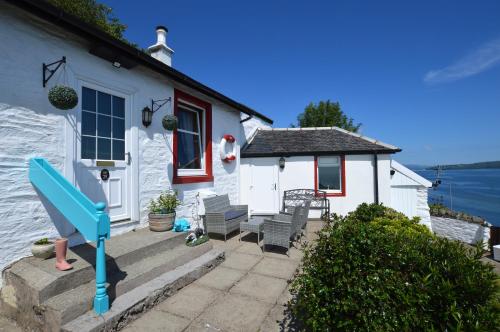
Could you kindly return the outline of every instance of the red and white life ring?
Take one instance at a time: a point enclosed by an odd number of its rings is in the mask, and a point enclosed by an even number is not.
[[[235,160],[236,158],[236,153],[235,149],[236,145],[235,143],[235,139],[232,135],[228,134],[225,134],[221,140],[220,147],[220,157],[223,162],[229,163]],[[232,148],[231,152],[227,153],[226,152],[226,147],[227,143],[232,144]]]

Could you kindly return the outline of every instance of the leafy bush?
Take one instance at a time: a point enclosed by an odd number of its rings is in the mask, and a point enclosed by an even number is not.
[[[462,220],[467,222],[485,225],[486,221],[481,217],[473,216],[464,212],[454,211],[443,205],[443,204],[436,203],[434,204],[429,204],[430,212],[432,216],[449,218],[454,219]]]
[[[38,240],[33,244],[38,245],[43,245],[52,244],[52,242],[47,239],[49,238],[43,238]]]
[[[177,194],[174,192],[162,192],[156,200],[152,199],[149,205],[149,209],[152,214],[166,214],[175,213],[176,207],[180,205],[180,201],[177,198]]]
[[[295,296],[291,304],[296,317],[301,320],[308,330],[317,331],[343,330],[348,331],[393,331],[458,330],[491,331],[498,329],[500,318],[498,286],[495,282],[496,276],[491,267],[480,262],[481,249],[473,251],[456,242],[434,236],[423,226],[418,224],[418,219],[410,219],[402,214],[379,205],[362,204],[357,210],[345,217],[337,217],[323,228],[316,243],[305,248],[303,268],[292,284],[292,291]]]

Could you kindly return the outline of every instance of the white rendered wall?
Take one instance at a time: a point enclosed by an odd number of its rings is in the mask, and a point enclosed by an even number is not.
[[[436,235],[471,244],[474,244],[480,241],[484,242],[485,247],[487,247],[490,232],[489,228],[476,223],[472,223],[460,220],[440,217],[431,216],[432,229]]]
[[[431,229],[430,212],[428,202],[428,195],[427,188],[413,179],[395,170],[394,175],[390,176],[390,180],[391,186],[390,185],[391,202],[389,206],[398,211],[403,213],[409,217],[420,217],[420,223],[425,225]]]
[[[331,212],[344,215],[356,209],[359,204],[364,203],[373,203],[375,198],[374,189],[374,170],[373,155],[345,155],[346,197],[329,197],[331,208]],[[279,199],[281,208],[283,194],[284,190],[299,189],[314,189],[314,156],[296,156],[285,158],[285,168],[279,171]],[[381,155],[379,158],[378,172],[379,176],[379,200],[387,206],[390,206],[390,155]],[[253,204],[247,200],[249,196],[248,192],[250,184],[247,180],[241,181],[242,201],[246,204]],[[253,158],[247,158],[242,162],[246,165],[240,169],[242,178],[248,178],[248,172]],[[319,217],[321,212],[312,210],[309,217]],[[276,158],[276,163],[278,163],[279,158]]]
[[[112,235],[147,226],[148,202],[162,191],[176,188],[184,204],[178,210],[178,217],[192,217],[195,195],[200,188],[211,188],[220,194],[228,193],[232,202],[239,203],[239,160],[230,164],[223,164],[219,157],[219,142],[223,134],[231,134],[236,137],[238,145],[246,140],[244,127],[240,122],[240,114],[213,100],[181,86],[150,70],[139,66],[130,70],[113,67],[111,63],[89,54],[86,42],[75,36],[5,3],[0,2],[0,42],[2,46],[0,88],[0,241],[0,270],[13,261],[30,254],[30,246],[32,242],[43,237],[55,238],[61,236],[69,236],[71,246],[85,241],[80,236],[71,235],[73,227],[61,216],[34,189],[28,180],[28,160],[34,156],[44,157],[71,182],[75,184],[75,171],[73,166],[76,155],[74,147],[76,117],[79,107],[69,111],[61,111],[52,107],[47,99],[48,90],[57,82],[62,83],[62,79],[58,79],[61,72],[56,73],[46,88],[42,87],[41,64],[55,61],[65,56],[71,70],[67,70],[67,84],[76,89],[83,82],[89,82],[127,95],[132,115],[130,132],[132,161],[131,212],[131,222],[112,224]],[[174,96],[174,86],[212,104],[213,166],[214,183],[172,185],[172,134],[162,129],[161,120],[164,115],[172,112],[172,104],[168,103],[154,114],[152,123],[147,129],[141,124],[141,108],[151,104],[151,99],[162,99]]]

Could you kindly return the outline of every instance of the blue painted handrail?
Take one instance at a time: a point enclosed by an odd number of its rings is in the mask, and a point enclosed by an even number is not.
[[[106,205],[101,202],[94,204],[91,200],[75,187],[55,169],[43,158],[31,158],[29,166],[29,178],[31,182],[88,241],[96,241],[96,294],[94,300],[94,309],[97,314],[101,314],[109,310],[109,298],[106,291],[106,276],[105,239],[110,239],[110,220],[108,214],[104,212]]]

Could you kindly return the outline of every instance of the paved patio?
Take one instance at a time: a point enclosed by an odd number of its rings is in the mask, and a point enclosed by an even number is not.
[[[291,329],[285,321],[285,305],[290,298],[288,285],[300,262],[303,253],[297,248],[291,248],[288,256],[278,248],[272,248],[267,252],[263,253],[257,243],[257,237],[254,233],[243,236],[240,243],[237,231],[226,243],[222,240],[212,239],[214,246],[224,248],[226,252],[226,261],[200,279],[189,285],[148,312],[123,330],[129,332],[146,331],[282,331]],[[307,241],[314,240],[314,234],[321,226],[321,221],[309,221],[307,229]]]

